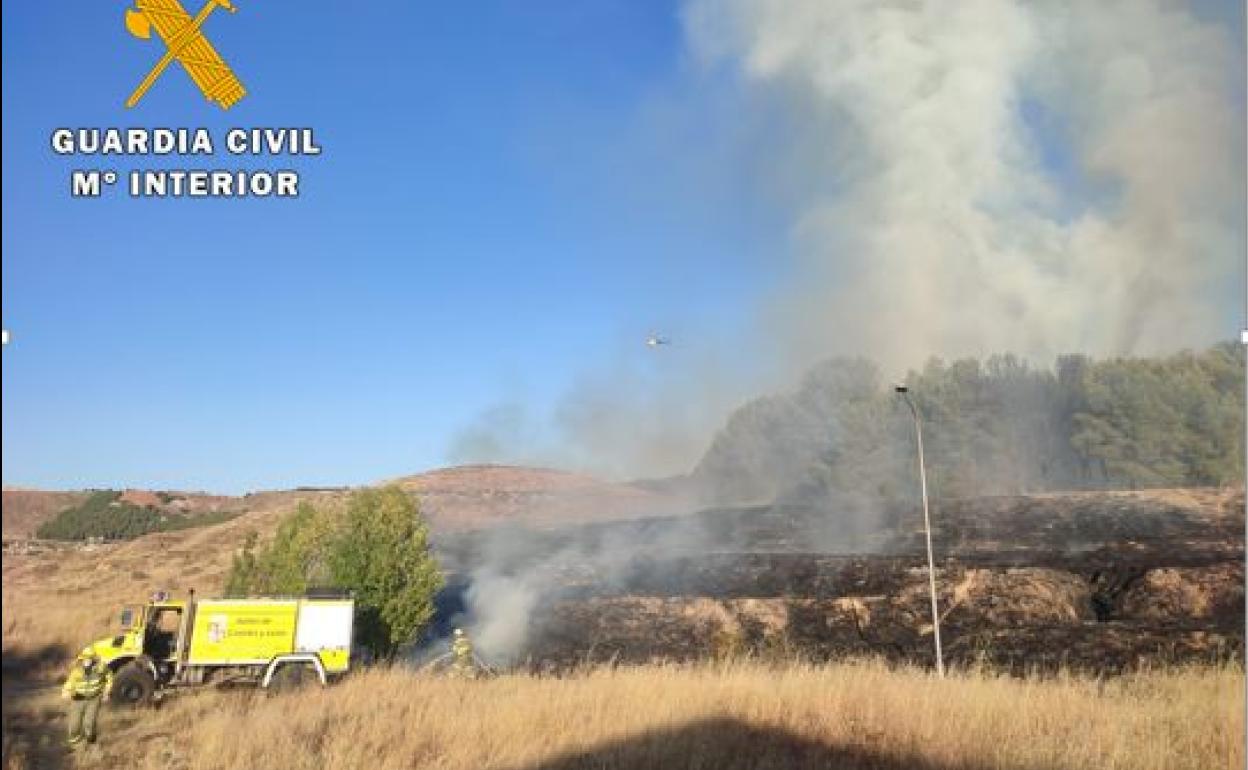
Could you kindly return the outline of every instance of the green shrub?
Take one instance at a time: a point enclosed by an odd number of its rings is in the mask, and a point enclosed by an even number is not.
[[[122,492],[110,490],[95,491],[82,503],[65,509],[38,527],[36,534],[38,538],[71,541],[98,538],[109,540],[129,540],[152,532],[180,530],[220,523],[235,517],[236,513],[220,511],[191,516],[171,514],[149,506],[140,506],[121,500]]]

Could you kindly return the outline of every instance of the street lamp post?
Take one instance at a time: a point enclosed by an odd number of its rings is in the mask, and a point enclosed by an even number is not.
[[[940,624],[935,577],[935,569],[932,545],[930,519],[921,424],[918,409],[911,398],[906,385],[896,385],[895,390],[905,401],[911,410],[914,420],[917,442],[919,471],[925,530],[926,547],[929,570],[929,584],[937,671],[939,676],[943,678],[944,672],[940,630]]]

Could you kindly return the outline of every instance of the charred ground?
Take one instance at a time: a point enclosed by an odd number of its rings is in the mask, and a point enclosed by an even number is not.
[[[589,659],[634,662],[742,654],[796,653],[819,660],[866,653],[921,663],[930,661],[932,642],[920,515],[906,506],[877,512],[875,528],[845,523],[866,521],[859,511],[839,518],[836,510],[810,504],[710,510],[699,514],[541,531],[521,528],[442,537],[438,546],[456,592],[471,592],[472,581],[485,573],[525,587],[537,596],[521,658],[543,668]],[[1017,670],[1063,666],[1115,672],[1148,663],[1242,658],[1244,619],[1244,500],[1242,490],[1157,490],[1142,492],[1060,494],[944,500],[934,511],[933,529],[946,657],[956,663],[982,662]]]

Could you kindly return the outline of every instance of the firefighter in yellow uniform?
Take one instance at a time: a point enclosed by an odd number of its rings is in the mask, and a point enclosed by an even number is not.
[[[88,647],[81,652],[74,664],[62,688],[62,698],[71,701],[68,718],[68,743],[71,748],[79,746],[84,740],[88,743],[94,743],[97,736],[96,728],[100,704],[109,683],[110,674],[103,666],[92,648]]]
[[[476,669],[472,644],[463,630],[457,627],[453,633],[453,641],[451,646],[453,658],[452,672],[455,677],[470,678],[475,677]]]

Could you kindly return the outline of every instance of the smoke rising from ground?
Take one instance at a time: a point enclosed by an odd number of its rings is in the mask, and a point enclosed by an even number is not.
[[[1012,352],[1048,366],[1061,353],[1150,354],[1226,339],[1244,283],[1242,50],[1231,42],[1239,32],[1202,17],[1191,4],[1150,0],[1057,3],[776,0],[690,0],[683,15],[688,47],[705,74],[728,70],[744,90],[769,93],[765,103],[794,128],[790,145],[750,150],[772,155],[751,165],[778,170],[764,187],[785,187],[793,242],[777,245],[777,271],[790,276],[786,290],[758,297],[756,336],[715,341],[725,352],[760,362],[750,386],[784,387],[815,362],[832,355],[861,353],[897,374],[929,358]],[[743,396],[703,361],[670,356],[660,376],[636,377],[635,367],[583,378],[551,417],[520,440],[514,410],[498,423],[487,414],[458,441],[452,459],[545,460],[621,475],[686,472],[696,462],[712,431]],[[689,411],[654,408],[673,401],[691,405]]]
[[[466,613],[462,621],[485,659],[502,664],[514,663],[525,650],[540,603],[557,597],[578,579],[577,568],[592,564],[596,580],[608,584],[627,579],[639,554],[660,549],[669,552],[703,547],[706,539],[696,519],[684,519],[656,530],[600,529],[571,530],[552,535],[521,528],[503,528],[482,532],[480,550],[467,565],[469,580],[465,595]]]

